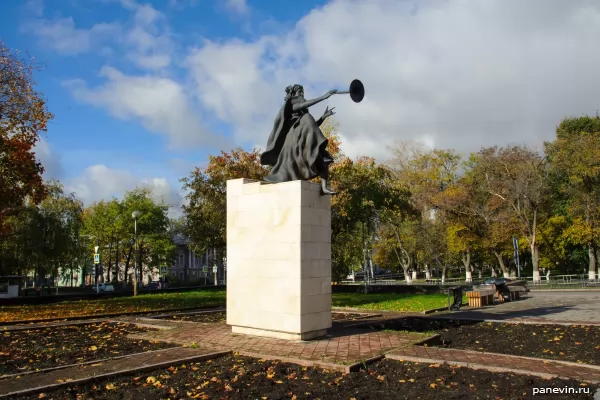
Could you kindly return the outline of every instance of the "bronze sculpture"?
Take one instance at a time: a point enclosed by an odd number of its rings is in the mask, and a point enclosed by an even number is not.
[[[330,116],[334,114],[333,109],[327,107],[323,115],[317,120],[309,113],[308,108],[330,97],[334,94],[349,93],[353,101],[360,102],[364,96],[364,87],[360,81],[356,80],[351,83],[349,91],[343,92],[332,90],[317,98],[309,100],[305,100],[303,86],[296,84],[287,87],[285,101],[276,118],[267,144],[267,148],[260,158],[261,164],[274,166],[264,181],[271,182],[284,182],[296,180],[310,180],[317,177],[321,177],[321,194],[326,195],[332,195],[336,193],[328,187],[329,166],[334,160],[326,149],[328,140],[320,130],[320,125]]]

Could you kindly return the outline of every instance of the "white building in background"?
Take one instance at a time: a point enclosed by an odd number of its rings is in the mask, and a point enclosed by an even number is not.
[[[181,235],[177,235],[172,238],[176,248],[176,254],[170,265],[166,265],[167,269],[167,276],[181,282],[198,283],[203,284],[205,279],[210,284],[214,283],[213,267],[220,258],[223,250],[211,250],[198,255],[189,248],[189,240]],[[79,287],[83,284],[87,286],[95,284],[95,268],[91,263],[85,267],[81,264],[72,271],[68,268],[63,270],[59,269],[59,274],[54,284],[63,287]],[[149,272],[145,266],[141,284],[145,285],[152,281],[158,281],[162,274],[161,268],[155,267]],[[109,271],[106,263],[102,262],[99,267],[101,271],[99,283],[109,282]],[[225,273],[223,266],[218,264],[217,271],[217,279],[219,283],[223,282]],[[118,282],[124,282],[125,264],[120,263]],[[129,283],[133,277],[133,268],[134,260],[131,259],[128,267]],[[110,281],[114,281],[116,266],[112,260],[110,271]],[[33,275],[28,276],[29,286],[33,285]],[[207,274],[204,273],[203,266],[206,266]]]
[[[203,284],[205,277],[208,282],[214,283],[213,265],[221,263],[216,263],[215,260],[219,260],[223,250],[217,249],[208,251],[198,254],[191,250],[189,246],[189,240],[182,235],[176,235],[173,239],[176,249],[176,256],[169,268],[168,275],[182,282],[193,282],[198,281]],[[220,282],[224,280],[224,270],[222,266],[218,264],[217,269],[217,280]],[[205,275],[203,267],[206,267],[207,272]]]

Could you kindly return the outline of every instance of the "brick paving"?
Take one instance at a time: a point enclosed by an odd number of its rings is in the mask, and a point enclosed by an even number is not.
[[[552,377],[571,378],[583,381],[596,383],[600,382],[600,367],[588,365],[507,355],[492,353],[487,353],[464,350],[417,346],[413,346],[409,348],[396,349],[387,353],[385,358],[408,361],[434,363],[445,363],[477,369],[483,369],[498,372],[511,372],[522,373],[544,377]]]
[[[26,391],[34,391],[40,388],[47,388],[54,385],[59,386],[67,382],[71,384],[85,382],[95,377],[106,376],[115,376],[131,370],[141,371],[158,366],[168,366],[174,362],[178,363],[216,357],[214,350],[203,348],[185,348],[180,347],[143,353],[97,363],[74,366],[50,371],[24,375],[19,378],[0,379],[0,397],[8,397],[15,396],[17,392]]]
[[[267,338],[245,335],[233,334],[230,327],[225,324],[202,324],[190,322],[169,322],[178,326],[173,329],[149,332],[132,335],[131,338],[164,341],[184,345],[198,343],[205,347],[217,350],[228,350],[261,356],[303,361],[316,361],[321,363],[342,364],[350,364],[376,357],[396,348],[409,346],[425,338],[423,334],[383,332],[371,332],[361,329],[337,327],[330,330],[330,336],[324,339],[309,341],[290,341],[281,339]],[[128,320],[135,323],[135,319]]]

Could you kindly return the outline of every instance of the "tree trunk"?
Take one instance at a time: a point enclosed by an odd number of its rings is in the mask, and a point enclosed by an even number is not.
[[[589,280],[591,281],[595,281],[596,279],[596,261],[597,263],[596,256],[596,247],[594,242],[590,242],[588,246],[589,258]]]
[[[541,283],[539,268],[539,251],[538,246],[534,238],[534,241],[532,241],[532,245],[530,246],[532,254],[533,278],[533,281],[537,283]]]
[[[404,272],[405,280],[407,284],[412,284],[412,277],[409,271],[410,265],[410,263],[405,263],[407,264],[402,264],[403,272]]]
[[[445,281],[446,270],[446,266],[445,265],[442,267],[441,282],[442,283],[446,282]]]
[[[507,267],[504,262],[502,255],[500,252],[494,250],[493,252],[497,259],[501,270],[505,279],[510,277],[510,273]]]
[[[404,273],[406,283],[408,284],[412,284],[412,280],[409,274],[409,270],[412,260],[410,255],[400,244],[400,252],[402,253],[402,257],[396,248],[394,248],[394,253],[395,253],[402,268]]]
[[[427,281],[431,280],[431,273],[430,268],[428,264],[425,264],[425,269],[426,279]]]
[[[461,256],[463,264],[465,268],[466,280],[466,282],[472,282],[471,258],[470,249],[467,248],[467,249],[465,253],[462,257]]]
[[[131,259],[131,258],[133,251],[133,247],[130,247],[128,253],[127,251],[127,256],[125,261],[124,278],[124,284],[126,285],[130,282],[129,275],[129,266]]]
[[[110,283],[111,281],[111,277],[112,259],[112,242],[109,246],[109,251],[108,249],[109,254],[107,266],[106,270],[107,276],[107,282]]]

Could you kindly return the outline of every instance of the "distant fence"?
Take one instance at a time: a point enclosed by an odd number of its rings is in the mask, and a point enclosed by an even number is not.
[[[413,283],[407,283],[405,279],[396,274],[391,275],[379,275],[368,279],[366,283],[362,278],[354,280],[345,280],[341,281],[341,285],[354,285],[358,284],[363,285],[405,285],[409,286],[420,285],[446,286],[469,285],[482,284],[485,278],[473,278],[471,282],[466,282],[465,277],[457,278],[446,278],[442,280],[441,278],[433,277],[430,279],[416,279],[412,281]]]
[[[366,288],[366,292],[373,294],[385,293],[404,294],[420,294],[441,293],[445,294],[450,286],[446,286],[429,284],[425,285],[417,284],[412,285],[402,284],[379,284],[373,283],[365,286],[364,284],[350,284],[332,285],[332,293],[364,293]],[[462,284],[452,286],[459,286],[466,290],[472,288],[474,285],[463,282]]]
[[[531,290],[540,289],[567,288],[600,288],[600,280],[596,279],[592,280],[589,279],[589,274],[565,274],[561,275],[540,275],[540,281],[535,282],[532,275],[524,278],[528,283]]]

